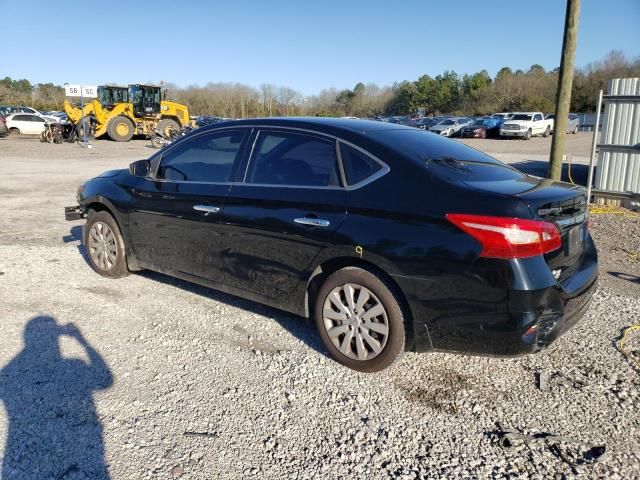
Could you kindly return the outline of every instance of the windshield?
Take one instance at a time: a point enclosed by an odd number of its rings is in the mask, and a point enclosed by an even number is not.
[[[448,119],[443,121],[438,125],[454,125],[455,123],[455,121],[451,119]]]
[[[510,119],[515,120],[520,120],[529,121],[532,119],[532,115],[528,114],[516,114]]]
[[[473,126],[480,126],[484,125],[486,121],[483,119],[479,119],[475,121],[474,121],[472,125]]]
[[[112,87],[98,86],[98,96],[99,102],[103,105],[113,105],[117,103],[126,103],[128,100],[128,92],[126,88],[116,87]]]

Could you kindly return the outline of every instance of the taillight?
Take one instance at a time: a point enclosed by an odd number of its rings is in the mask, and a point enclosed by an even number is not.
[[[562,243],[560,233],[555,225],[549,222],[505,217],[499,217],[463,214],[445,214],[448,220],[480,242],[483,248],[480,256],[492,258],[522,258],[540,255],[556,250],[561,247]]]

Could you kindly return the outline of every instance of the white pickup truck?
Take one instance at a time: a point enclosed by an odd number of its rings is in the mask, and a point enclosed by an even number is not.
[[[520,137],[529,140],[532,136],[541,135],[547,138],[552,131],[554,123],[553,119],[545,119],[541,112],[515,112],[512,117],[501,125],[500,132],[500,136],[507,137]]]

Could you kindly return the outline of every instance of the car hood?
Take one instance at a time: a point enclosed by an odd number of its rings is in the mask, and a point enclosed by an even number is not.
[[[506,122],[505,123],[504,121],[503,126],[510,125],[527,125],[533,121],[530,120],[511,120]]]
[[[441,131],[449,129],[455,127],[452,125],[435,125],[431,127],[431,130],[436,131]]]

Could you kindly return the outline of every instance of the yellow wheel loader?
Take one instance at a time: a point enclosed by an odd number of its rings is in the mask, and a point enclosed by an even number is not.
[[[85,118],[89,116],[93,117],[95,121],[95,136],[100,137],[106,134],[114,141],[129,141],[134,134],[143,135],[149,135],[157,128],[167,137],[172,130],[177,130],[190,123],[189,111],[185,105],[161,99],[162,92],[159,86],[135,84],[128,87],[126,93],[122,91],[124,87],[106,86],[99,87],[98,98],[85,105],[84,110]],[[72,122],[81,126],[82,110],[69,102],[65,101],[65,111]]]

